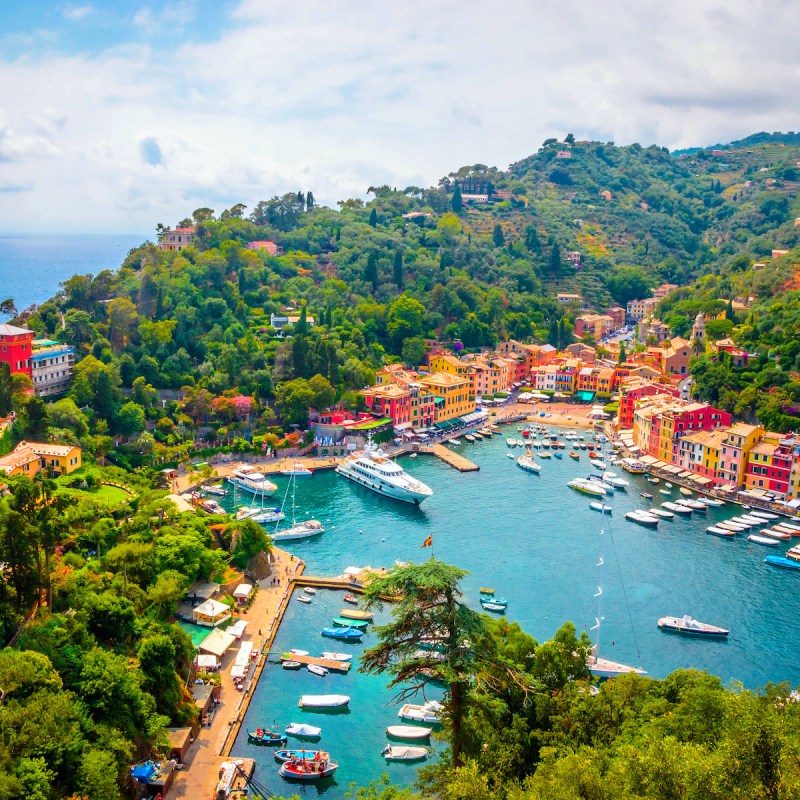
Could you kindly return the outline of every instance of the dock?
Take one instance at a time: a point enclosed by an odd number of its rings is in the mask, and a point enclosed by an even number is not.
[[[478,471],[480,467],[457,453],[447,448],[440,444],[435,444],[427,451],[432,453],[449,465],[460,472],[469,472]]]
[[[319,657],[298,655],[291,653],[282,653],[281,660],[289,660],[298,662],[305,665],[316,665],[327,669],[333,671],[346,673],[350,670],[351,662],[343,662]]]

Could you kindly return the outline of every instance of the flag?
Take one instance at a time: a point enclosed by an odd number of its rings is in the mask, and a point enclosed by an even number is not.
[[[432,547],[433,541],[432,534],[431,534],[426,537],[426,538],[421,546],[421,548],[430,547]]]

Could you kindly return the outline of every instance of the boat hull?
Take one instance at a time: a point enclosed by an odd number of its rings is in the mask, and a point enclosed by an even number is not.
[[[353,474],[341,465],[336,470],[336,472],[349,480],[382,496],[415,505],[419,505],[433,493],[418,493],[406,488],[396,487],[387,483],[380,484],[364,476]]]

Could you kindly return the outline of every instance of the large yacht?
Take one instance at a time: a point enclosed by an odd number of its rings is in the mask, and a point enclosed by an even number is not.
[[[272,482],[264,475],[251,466],[241,465],[231,473],[227,480],[239,489],[243,490],[257,497],[265,497],[274,493],[277,489],[277,485]]]
[[[381,449],[369,442],[366,446],[362,454],[350,457],[336,467],[336,471],[347,478],[379,494],[409,503],[419,504],[433,493],[430,487],[412,477],[383,453]]]

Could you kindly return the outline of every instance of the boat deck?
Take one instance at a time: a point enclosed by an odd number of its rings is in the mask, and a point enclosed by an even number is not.
[[[331,671],[341,672],[345,673],[349,672],[351,666],[351,662],[342,662],[319,657],[296,655],[292,653],[287,653],[280,656],[287,655],[291,657],[285,660],[297,661],[302,664],[307,665],[311,664],[326,668]]]
[[[434,444],[429,451],[453,468],[461,472],[469,472],[478,471],[480,467],[457,453],[447,448],[440,444]]]

